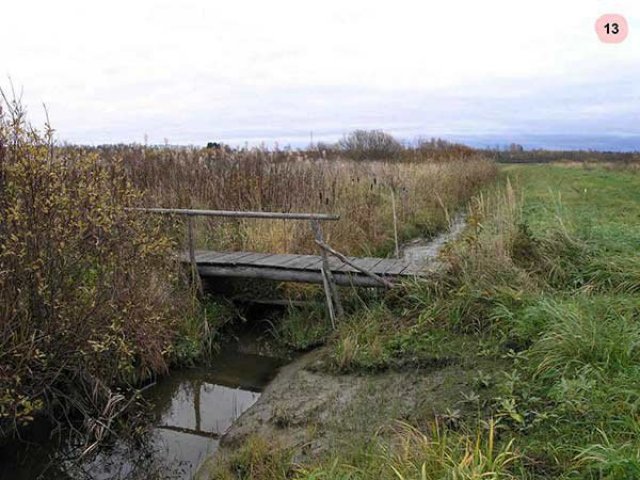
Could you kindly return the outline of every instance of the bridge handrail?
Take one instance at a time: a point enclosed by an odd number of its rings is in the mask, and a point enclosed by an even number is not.
[[[196,216],[226,217],[231,218],[259,218],[268,219],[303,220],[332,221],[340,220],[340,215],[320,213],[300,213],[253,211],[236,211],[214,210],[187,209],[169,208],[126,208],[130,211],[137,211],[161,214],[171,214],[182,215],[191,217]]]
[[[150,213],[183,215],[187,217],[189,255],[192,279],[199,293],[203,296],[203,288],[196,262],[193,229],[193,217],[198,216],[241,218],[251,218],[297,220],[309,220],[318,245],[325,245],[321,228],[320,221],[335,221],[340,219],[340,215],[317,213],[292,213],[280,212],[246,211],[205,210],[191,209],[161,208],[139,208],[127,208],[128,211],[137,211]],[[327,305],[333,328],[336,328],[336,317],[340,318],[345,314],[338,295],[335,280],[330,270],[326,251],[321,248],[322,266],[321,272]]]

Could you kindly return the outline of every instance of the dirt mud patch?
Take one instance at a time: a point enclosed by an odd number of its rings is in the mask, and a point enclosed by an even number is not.
[[[482,395],[478,390],[478,378],[486,378],[486,372],[496,370],[495,362],[475,358],[438,367],[362,374],[334,374],[323,370],[326,349],[320,349],[304,355],[281,369],[276,378],[267,386],[259,400],[239,418],[221,440],[220,450],[205,463],[199,478],[206,478],[207,469],[235,451],[251,436],[259,435],[272,445],[292,451],[294,463],[304,463],[341,448],[345,443],[370,438],[376,433],[398,421],[420,422],[439,417],[448,422],[455,422],[462,418],[466,411],[476,411]],[[469,398],[476,398],[475,403],[469,404]]]

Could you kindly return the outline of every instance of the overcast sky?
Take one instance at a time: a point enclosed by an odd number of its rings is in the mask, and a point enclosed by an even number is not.
[[[327,0],[312,2],[301,0],[238,0],[219,2],[208,0],[114,0],[102,2],[71,0],[24,0],[3,2],[0,38],[0,85],[7,88],[9,75],[16,87],[24,89],[24,99],[35,122],[41,118],[41,103],[45,101],[60,139],[80,143],[142,142],[146,133],[150,143],[203,143],[207,141],[305,143],[313,130],[315,140],[331,140],[354,128],[382,128],[406,139],[422,136],[442,136],[478,142],[519,140],[534,145],[534,139],[553,147],[553,136],[564,136],[588,148],[605,139],[640,150],[640,3],[636,0],[397,0],[393,1]],[[629,20],[630,34],[622,45],[601,44],[594,31],[595,19],[605,13],[621,13]]]

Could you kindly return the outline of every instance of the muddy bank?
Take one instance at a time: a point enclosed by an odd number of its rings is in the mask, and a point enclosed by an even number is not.
[[[305,355],[281,369],[279,374],[267,387],[258,401],[240,417],[222,438],[218,452],[206,461],[197,478],[205,479],[217,463],[241,446],[249,436],[258,435],[275,447],[292,450],[295,463],[304,463],[341,448],[347,442],[355,442],[358,438],[367,439],[385,427],[390,427],[399,420],[420,422],[439,417],[453,422],[468,409],[477,409],[478,403],[469,404],[469,398],[474,398],[478,378],[497,367],[492,362],[474,357],[453,359],[449,364],[438,367],[364,374],[349,374],[337,375],[324,371],[326,350],[321,349]]]

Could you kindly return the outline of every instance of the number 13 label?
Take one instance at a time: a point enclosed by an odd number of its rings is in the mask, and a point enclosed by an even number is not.
[[[628,24],[626,20],[622,15],[616,14],[606,14],[597,19],[595,26],[596,33],[601,41],[605,43],[620,43],[624,41],[628,34]]]

